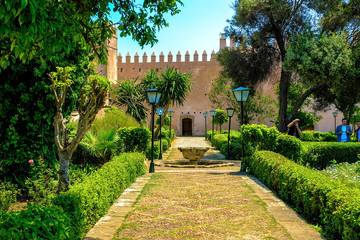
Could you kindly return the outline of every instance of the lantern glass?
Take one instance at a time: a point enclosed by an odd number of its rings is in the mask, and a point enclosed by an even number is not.
[[[162,116],[164,109],[165,108],[157,108],[157,112],[159,116]]]
[[[206,118],[208,116],[208,112],[206,111],[207,112],[203,112],[203,116]]]
[[[146,91],[148,98],[150,104],[157,104],[159,100],[161,95],[158,91],[159,90],[153,89],[150,89],[146,90]]]
[[[338,113],[339,112],[334,111],[333,113],[332,111],[333,117],[337,117]]]
[[[250,93],[250,89],[249,88],[239,87],[239,88],[232,90],[235,97],[238,102],[246,102],[249,94]]]
[[[211,116],[214,117],[216,116],[216,111],[215,110],[211,110],[210,113]]]
[[[169,117],[173,117],[174,115],[174,111],[173,110],[169,110],[168,113]]]
[[[228,108],[226,109],[227,111],[227,116],[229,117],[233,117],[235,109],[233,108]]]

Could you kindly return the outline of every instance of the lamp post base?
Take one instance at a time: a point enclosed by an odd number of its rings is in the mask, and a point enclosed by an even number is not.
[[[162,158],[162,153],[160,153],[159,156],[159,160],[163,159]]]
[[[151,161],[149,171],[149,173],[154,173],[155,171],[154,163],[155,162]]]

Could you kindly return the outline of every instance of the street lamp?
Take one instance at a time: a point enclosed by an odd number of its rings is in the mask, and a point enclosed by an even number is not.
[[[208,112],[206,111],[207,112],[203,112],[203,115],[205,119],[205,141],[207,138],[207,123],[206,119],[207,121]]]
[[[160,117],[160,148],[159,159],[162,159],[162,149],[161,134],[161,128],[162,128],[161,124],[161,120],[164,109],[165,108],[157,108],[157,112]]]
[[[172,140],[172,137],[171,124],[172,117],[174,116],[174,111],[173,110],[169,110],[168,113],[169,118],[170,116],[170,137],[169,135],[170,139],[171,140]],[[170,142],[170,147],[171,145],[171,141]]]
[[[226,109],[227,111],[227,115],[229,118],[229,124],[228,137],[227,152],[227,159],[229,159],[230,154],[230,150],[229,143],[230,139],[231,119],[233,117],[235,109],[233,108],[228,108]]]
[[[151,124],[152,134],[151,155],[151,161],[149,171],[150,173],[154,173],[155,172],[154,165],[154,161],[153,163],[154,157],[154,113],[155,104],[157,104],[158,103],[161,96],[161,94],[158,90],[154,89],[148,89],[146,91],[148,98],[149,103],[152,105],[152,120]]]
[[[353,131],[355,134],[355,130],[356,118],[357,114],[355,112],[353,115],[352,113],[353,119]]]
[[[332,113],[332,114],[334,118],[334,131],[336,131],[336,118],[338,114],[339,113],[335,111],[333,112]]]
[[[211,109],[210,114],[212,118],[212,131],[211,142],[212,142],[214,135],[214,118],[216,115],[216,110],[212,110]],[[212,145],[213,147],[213,144]]]
[[[243,102],[246,102],[249,94],[250,93],[250,89],[248,88],[240,87],[233,90],[232,90],[237,102],[240,102],[241,104],[241,129],[244,121],[243,112]],[[244,160],[244,143],[242,139],[242,160]]]

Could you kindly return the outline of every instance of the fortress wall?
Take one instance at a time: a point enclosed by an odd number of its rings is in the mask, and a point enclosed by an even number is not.
[[[123,81],[127,79],[136,79],[138,76],[140,80],[151,68],[161,71],[165,70],[166,66],[172,67],[182,73],[191,73],[192,85],[192,90],[187,97],[186,101],[183,106],[172,106],[171,109],[175,111],[174,117],[172,119],[172,127],[176,132],[177,135],[183,135],[183,119],[188,118],[192,119],[192,136],[200,136],[205,134],[205,119],[202,114],[205,110],[209,112],[213,108],[209,99],[208,95],[211,89],[211,84],[218,75],[222,68],[216,59],[216,56],[214,50],[211,55],[211,59],[207,61],[207,53],[203,52],[200,56],[196,51],[193,56],[193,61],[190,61],[190,54],[187,52],[183,57],[179,52],[174,56],[170,52],[167,57],[168,61],[165,61],[164,53],[159,55],[158,61],[155,61],[156,56],[153,52],[149,59],[146,53],[142,56],[143,63],[139,61],[140,57],[136,54],[132,59],[129,54],[124,59],[120,54],[118,57],[118,71],[117,73],[119,81]],[[207,120],[207,130],[211,130],[211,118],[209,113]],[[238,129],[239,126],[236,121],[236,118],[233,118],[232,125],[232,129]],[[224,124],[221,129],[228,129],[228,124]]]

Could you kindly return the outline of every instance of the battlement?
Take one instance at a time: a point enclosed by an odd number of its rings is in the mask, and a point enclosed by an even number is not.
[[[140,62],[140,57],[137,52],[132,58],[128,52],[126,56],[125,57],[125,61],[123,61],[123,58],[120,52],[118,55],[118,63],[171,63],[190,62],[209,62],[216,61],[216,54],[214,50],[211,52],[211,56],[210,60],[207,59],[208,55],[204,50],[201,57],[201,61],[199,59],[199,55],[197,51],[194,52],[193,57],[193,61],[190,61],[190,55],[188,51],[187,50],[184,56],[184,61],[182,61],[182,56],[179,50],[177,54],[176,55],[176,61],[174,61],[173,55],[170,50],[167,56],[167,61],[165,61],[165,56],[163,52],[161,52],[158,59],[157,58],[156,54],[153,52],[151,55],[150,59],[148,59],[148,55],[145,51],[142,57],[142,62]]]

